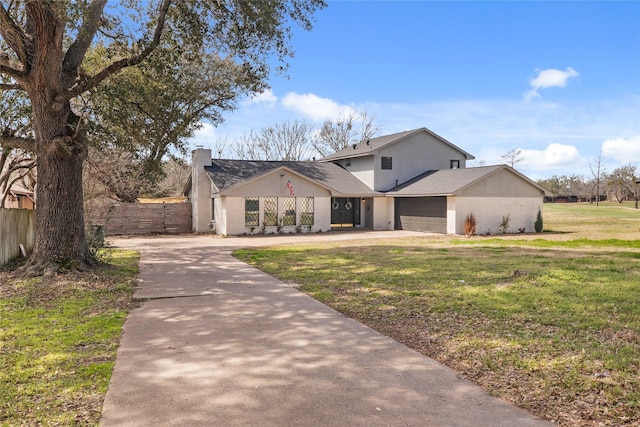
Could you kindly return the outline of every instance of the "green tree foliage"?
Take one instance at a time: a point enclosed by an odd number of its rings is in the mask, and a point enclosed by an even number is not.
[[[123,150],[131,154],[129,164],[120,164],[119,169],[103,168],[96,176],[100,177],[103,184],[120,200],[126,202],[135,201],[139,194],[155,186],[164,177],[163,160],[169,154],[180,157],[185,155],[187,141],[206,119],[214,125],[222,121],[222,113],[235,108],[236,100],[243,94],[259,92],[264,89],[266,82],[250,68],[236,63],[229,58],[224,59],[212,54],[191,53],[187,59],[179,47],[161,47],[151,55],[148,61],[140,66],[128,69],[110,79],[97,89],[90,97],[93,128],[89,135],[91,143],[95,147],[96,161],[90,160],[90,165],[98,168],[106,163],[99,158],[126,160]],[[129,183],[123,183],[120,176],[110,176],[109,170],[120,171],[127,167],[131,170]],[[101,47],[91,54],[97,63],[105,55],[105,49]],[[167,67],[166,64],[181,64],[175,67]]]

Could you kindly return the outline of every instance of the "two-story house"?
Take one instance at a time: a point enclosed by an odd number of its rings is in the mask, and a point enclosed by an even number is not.
[[[538,210],[542,210],[544,190],[522,174],[505,165],[471,168],[466,168],[466,161],[475,157],[425,128],[390,135],[368,139],[315,162],[284,162],[211,159],[211,150],[199,149],[194,151],[192,174],[185,188],[185,193],[193,205],[193,230],[197,232],[213,231],[223,235],[327,231],[338,228],[365,228],[377,230],[402,229],[454,234],[463,234],[465,217],[471,212],[476,216],[478,233],[497,232],[504,216],[509,216],[509,231],[532,231]]]

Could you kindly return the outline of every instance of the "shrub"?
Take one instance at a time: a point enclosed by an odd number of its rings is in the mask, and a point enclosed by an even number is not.
[[[105,240],[104,225],[89,225],[85,230],[85,237],[90,254],[98,261],[108,263],[111,257],[111,251],[107,247]]]
[[[464,224],[464,231],[466,236],[470,237],[476,234],[476,220],[475,216],[472,211],[466,216]]]
[[[510,214],[506,214],[508,215],[502,217],[502,220],[499,226],[503,234],[506,234],[508,230],[510,222],[511,221]]]
[[[541,233],[543,230],[543,219],[542,214],[540,209],[538,209],[536,220],[534,224],[534,228],[536,232],[537,233]]]

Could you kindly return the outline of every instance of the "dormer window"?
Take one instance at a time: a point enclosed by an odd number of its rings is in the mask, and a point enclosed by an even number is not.
[[[386,170],[392,170],[392,157],[383,157],[385,156],[381,157],[381,169]]]
[[[459,169],[460,167],[460,160],[450,160],[450,168],[453,169]]]

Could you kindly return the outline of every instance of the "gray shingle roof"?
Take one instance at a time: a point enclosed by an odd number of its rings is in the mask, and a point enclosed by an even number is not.
[[[388,191],[386,194],[392,196],[423,196],[452,195],[466,187],[500,170],[509,167],[505,165],[468,168],[436,170],[426,172]]]
[[[425,127],[421,128],[364,140],[356,144],[321,159],[321,162],[372,155],[378,150],[398,142],[413,135],[425,132],[430,135],[449,145],[463,154],[468,159],[474,159],[474,156],[466,152],[440,136],[434,133]]]
[[[283,167],[287,168],[316,182],[330,190],[332,195],[349,196],[373,196],[382,194],[371,189],[365,184],[343,168],[333,163],[305,162],[279,161],[260,161],[212,159],[212,166],[204,167],[219,192],[223,192],[258,176]]]

